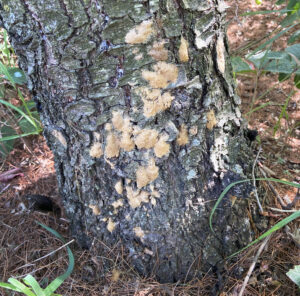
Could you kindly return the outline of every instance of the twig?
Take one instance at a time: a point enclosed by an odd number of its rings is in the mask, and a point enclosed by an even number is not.
[[[240,27],[244,27],[243,26],[240,20],[239,19],[239,10],[238,12],[239,8],[238,4],[239,3],[235,2],[235,19],[237,23],[238,23]]]
[[[20,278],[24,278],[26,275],[31,274],[31,275],[37,272],[38,271],[43,269],[53,264],[55,262],[50,262],[50,263],[46,265],[36,269],[28,273],[19,275],[20,276],[15,276],[13,277],[17,279]],[[55,261],[57,261],[63,258],[63,256],[59,258]],[[21,269],[19,268],[15,270]],[[28,264],[24,265],[25,266]],[[33,263],[32,265],[34,265]]]
[[[263,213],[263,209],[259,200],[259,199],[256,186],[255,173],[255,167],[258,160],[259,154],[260,154],[262,150],[261,146],[260,145],[257,155],[253,164],[252,171],[252,177],[254,189],[254,192],[257,202],[260,212],[261,213]]]
[[[75,241],[75,239],[72,239],[72,240],[63,245],[57,249],[47,254],[46,255],[39,258],[33,261],[34,262],[40,261],[41,260],[47,257],[52,255],[63,248],[67,246]]]
[[[264,248],[271,236],[272,235],[268,235],[263,241],[252,263],[249,269],[245,278],[241,289],[238,295],[238,296],[242,296],[246,287],[247,284],[253,271],[259,257]]]
[[[271,190],[275,195],[279,202],[282,207],[286,207],[285,203],[284,202],[274,187],[271,183],[267,181],[268,185]],[[262,167],[259,167],[260,172],[261,172],[265,179],[266,177],[267,179],[267,176],[265,172]]]
[[[0,223],[7,227],[11,229],[12,229],[14,228],[8,225],[2,221],[0,219]]]
[[[269,168],[265,166],[265,165],[260,162],[258,162],[259,167],[261,167],[266,173],[267,174],[274,177],[276,176],[276,173]]]
[[[28,263],[22,266],[17,268],[16,270],[21,269],[21,268],[30,266],[34,265],[33,263],[41,260],[47,257],[52,255],[61,249],[67,246],[75,241],[75,239],[72,239],[72,240],[63,245],[57,249],[35,260],[31,263]]]
[[[10,187],[10,184],[6,185],[0,192],[0,194],[1,194],[5,191]]]
[[[290,213],[297,212],[297,210],[286,210],[270,207],[268,205],[268,208],[274,211],[285,213]]]
[[[196,257],[190,265],[187,272],[184,280],[184,285],[186,283],[189,273],[192,267],[196,261],[197,260],[199,259],[200,255],[200,254],[197,256]]]

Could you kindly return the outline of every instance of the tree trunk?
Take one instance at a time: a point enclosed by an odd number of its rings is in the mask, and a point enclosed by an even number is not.
[[[209,229],[208,218],[214,203],[226,186],[249,175],[251,168],[251,153],[243,129],[238,98],[235,93],[224,30],[224,3],[220,0],[31,0],[0,0],[1,24],[8,32],[22,68],[27,75],[29,88],[40,112],[46,139],[55,156],[55,164],[60,191],[73,234],[82,246],[89,247],[94,236],[112,245],[121,240],[133,265],[143,275],[155,275],[162,282],[177,280],[204,272],[253,239],[253,235],[247,214],[248,198],[252,188],[245,183],[232,189],[221,204],[214,217],[214,235]]]

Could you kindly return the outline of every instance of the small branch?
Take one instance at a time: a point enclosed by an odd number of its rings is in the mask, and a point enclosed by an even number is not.
[[[271,176],[276,177],[276,173],[269,168],[265,166],[265,165],[260,162],[258,162],[259,167],[263,169],[266,173],[267,174]]]
[[[47,257],[52,255],[63,248],[67,246],[75,241],[75,239],[72,239],[72,240],[63,245],[57,249],[47,254],[46,255],[39,258],[33,261],[34,262],[40,261],[41,260]]]
[[[272,235],[268,235],[263,241],[252,263],[249,269],[245,278],[241,289],[238,295],[238,296],[242,296],[249,280],[252,273],[259,257],[264,248],[271,236]]]
[[[299,211],[297,210],[286,210],[270,207],[268,205],[268,208],[274,211],[285,213],[293,213]]]
[[[25,267],[31,266],[35,265],[33,263],[37,262],[47,257],[52,255],[63,248],[67,246],[75,241],[75,239],[72,239],[72,240],[63,245],[57,249],[35,260],[31,263],[28,263],[22,266],[17,268],[16,270],[18,270]]]
[[[258,160],[259,154],[260,154],[262,150],[261,145],[257,154],[257,155],[253,164],[252,171],[252,177],[254,189],[254,192],[256,199],[259,209],[260,213],[263,213],[263,209],[259,200],[259,199],[256,186],[255,173],[255,167]]]
[[[6,185],[0,192],[0,194],[1,194],[7,190],[10,186],[10,184]]]

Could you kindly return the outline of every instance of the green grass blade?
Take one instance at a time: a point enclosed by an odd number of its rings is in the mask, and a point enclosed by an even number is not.
[[[231,188],[236,185],[241,183],[248,182],[252,181],[252,179],[244,179],[246,180],[242,180],[234,182],[228,185],[223,191],[220,195],[211,212],[209,218],[209,226],[212,232],[215,233],[212,226],[212,222],[213,216],[218,206],[224,197]],[[275,182],[291,186],[295,187],[300,189],[300,184],[294,183],[287,181],[282,180],[273,178],[257,178],[254,180],[259,181],[266,181]]]
[[[220,195],[211,212],[209,219],[209,226],[212,232],[215,233],[212,226],[212,219],[215,212],[218,206],[222,200],[223,198],[232,187],[240,183],[248,182],[252,180],[250,179],[246,179],[248,180],[242,180],[234,182],[228,185]]]
[[[247,58],[251,57],[253,55],[267,46],[271,44],[277,39],[287,32],[289,30],[295,26],[297,24],[294,24],[285,29],[281,31],[273,37],[261,45],[248,55]]]
[[[66,272],[58,277],[49,284],[45,289],[45,295],[48,296],[52,295],[52,294],[64,281],[64,280],[68,278],[72,272],[74,268],[74,258],[73,254],[71,250],[68,246],[66,246],[68,254],[69,260],[68,268],[67,268]],[[58,238],[64,243],[65,243],[65,241],[61,235],[53,229],[43,224],[36,221],[37,225],[38,224],[51,233]]]
[[[9,277],[8,282],[12,284],[20,290],[23,291],[21,292],[28,296],[38,296],[36,295],[26,286],[22,283],[16,279],[12,278],[10,278]]]
[[[294,268],[289,270],[286,274],[298,287],[300,290],[300,265],[296,265],[295,267],[294,265]]]
[[[8,136],[0,138],[0,142],[9,141],[15,139],[24,137],[32,135],[38,135],[39,133],[38,131],[34,131],[36,132],[25,133],[18,135],[17,135]]]
[[[300,217],[300,210],[296,212],[285,218],[276,224],[267,231],[260,236],[245,247],[234,253],[226,258],[227,259],[229,259],[235,256],[246,249],[258,242],[266,237],[270,235],[274,232],[280,229],[292,221]]]
[[[247,116],[253,113],[254,112],[255,112],[265,107],[273,104],[272,102],[268,102],[266,103],[265,103],[253,109],[245,114]]]
[[[18,87],[18,95],[22,102],[24,107],[25,107],[25,109],[27,113],[32,120],[36,129],[38,129],[38,127],[32,114],[28,107],[26,102],[20,90],[19,89]]]
[[[294,94],[294,90],[292,90],[289,94],[287,98],[283,107],[282,107],[280,115],[274,127],[273,131],[273,135],[274,137],[276,133],[280,126],[281,120],[285,114],[287,117],[287,114],[286,110],[288,106],[288,104],[293,94]],[[285,118],[287,119],[289,118]]]
[[[39,284],[33,276],[29,274],[30,275],[28,275],[24,278],[24,282],[29,286],[31,286],[36,295],[41,296],[46,296],[46,295],[44,291],[40,286]]]
[[[8,102],[4,101],[5,100],[0,99],[0,103],[1,103],[6,106],[11,108],[16,111],[20,114],[25,118],[35,127],[36,127],[36,125],[34,121],[25,113],[19,108],[13,105]]]
[[[1,282],[0,283],[0,287],[7,289],[9,289],[14,291],[21,292],[20,289],[19,289],[12,284]]]
[[[286,13],[294,10],[281,9],[283,10],[271,10],[257,11],[253,11],[247,12],[242,14],[242,16],[249,16],[261,14],[264,15],[264,14],[277,13]]]
[[[0,71],[4,76],[5,74],[5,78],[9,80],[9,82],[14,86],[12,87],[16,88],[16,85],[13,78],[8,71],[6,66],[0,61]]]

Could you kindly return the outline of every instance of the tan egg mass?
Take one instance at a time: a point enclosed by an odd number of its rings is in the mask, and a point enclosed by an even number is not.
[[[164,61],[168,59],[168,50],[164,48],[165,41],[161,41],[159,42],[154,42],[152,49],[149,51],[149,55],[154,59],[158,61]]]
[[[111,132],[111,133],[108,134],[107,139],[107,143],[105,149],[105,154],[107,158],[109,158],[118,157],[119,155],[120,148],[119,141],[115,134]]]
[[[138,44],[145,43],[147,42],[154,31],[152,27],[153,22],[151,20],[148,20],[144,21],[135,27],[128,32],[125,37],[125,42],[131,44]]]
[[[140,166],[137,170],[136,175],[137,187],[140,188],[144,187],[145,186],[153,181],[158,177],[159,173],[159,169],[155,164],[154,158],[149,161],[149,165],[145,167],[144,166]]]
[[[217,123],[217,122],[214,111],[213,109],[209,111],[209,113],[208,111],[206,115],[207,119],[207,125],[206,125],[209,130],[212,130]]]
[[[140,204],[143,203],[148,203],[149,201],[149,193],[145,191],[136,190],[136,191],[131,188],[133,187],[127,186],[126,185],[126,189],[128,201],[129,205],[134,209],[142,205]]]
[[[89,153],[91,157],[95,158],[99,158],[103,155],[102,144],[98,142],[97,142],[93,144],[90,150],[90,153]]]
[[[178,75],[178,69],[176,65],[164,62],[159,62],[153,66],[154,71],[143,70],[142,73],[142,77],[146,80],[147,80],[151,87],[154,88],[163,88],[167,87],[170,83],[176,82]]]
[[[170,149],[170,144],[167,143],[165,137],[161,137],[157,143],[155,144],[154,149],[155,155],[160,158],[169,153]]]
[[[154,147],[158,140],[158,133],[156,130],[150,129],[143,129],[145,130],[141,130],[135,138],[135,144],[137,145],[138,149],[144,149],[142,148],[149,149],[153,147]]]
[[[174,99],[174,98],[169,92],[165,92],[163,95],[159,89],[151,89],[146,87],[142,87],[137,90],[137,93],[141,95],[143,103],[144,103],[143,112],[144,110],[144,116],[147,118],[154,116],[158,113],[170,108],[171,104]]]
[[[186,145],[189,141],[188,133],[187,129],[184,124],[182,125],[181,125],[178,136],[176,140],[177,144],[181,146]]]
[[[181,43],[179,49],[179,53],[178,51],[180,61],[183,62],[187,62],[189,60],[188,49],[188,43],[182,36],[181,38]]]

